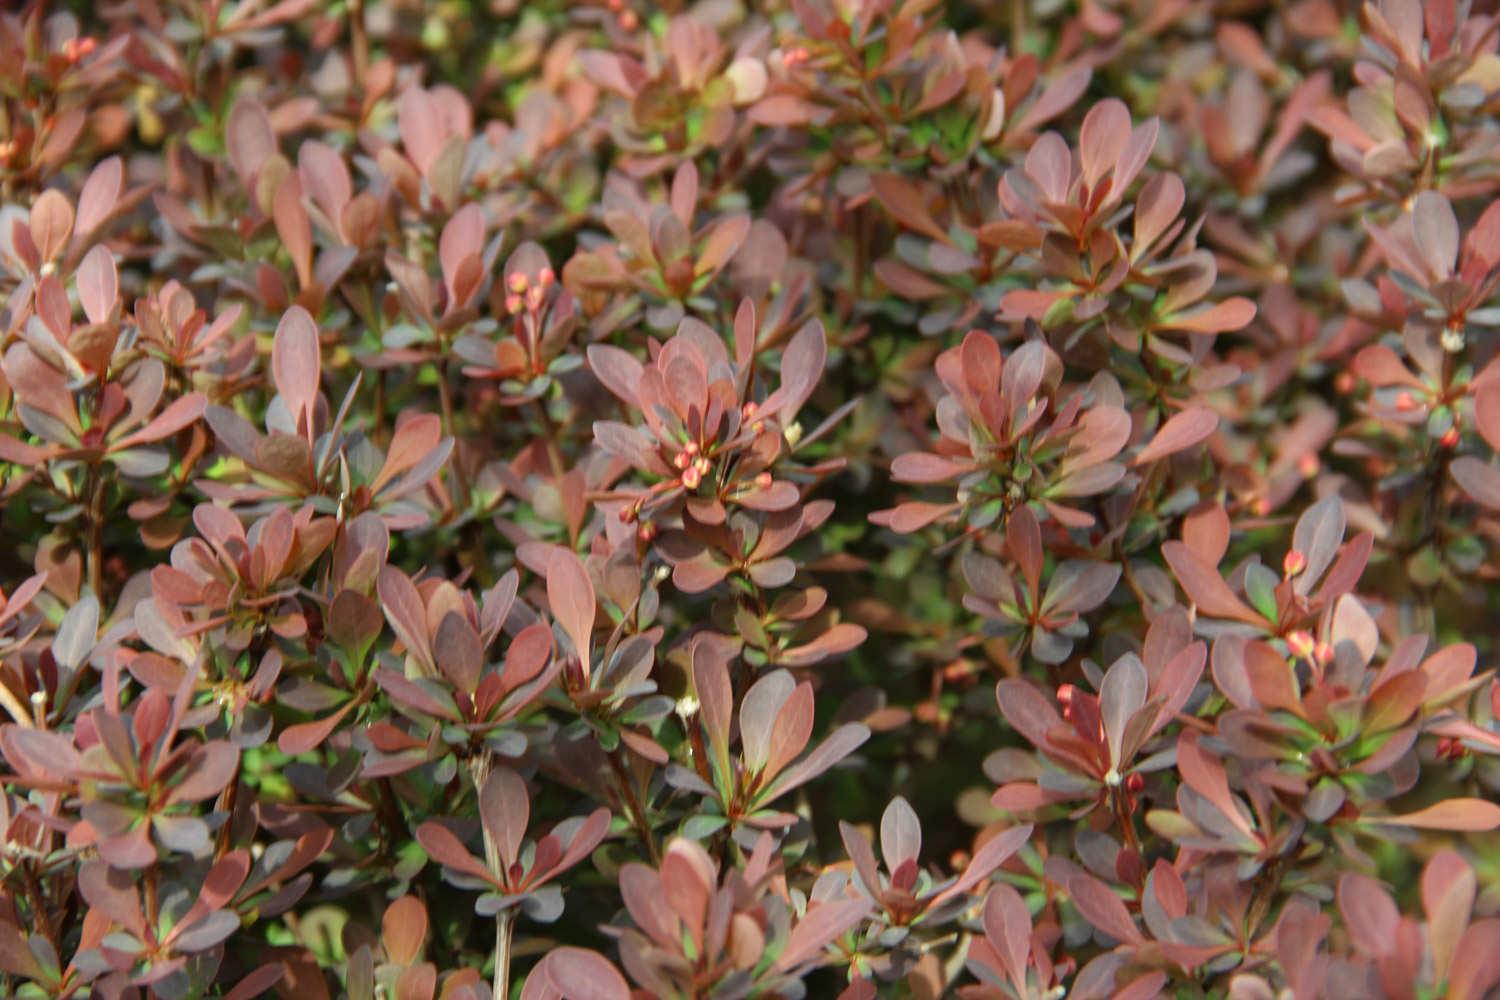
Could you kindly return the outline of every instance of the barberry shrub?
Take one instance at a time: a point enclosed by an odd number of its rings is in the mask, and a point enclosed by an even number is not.
[[[673,0],[124,0],[100,4],[32,1],[0,13],[0,997],[117,1000],[735,1000],[739,998],[1480,1000],[1500,994],[1500,324],[1500,13],[1492,0],[1014,0]]]

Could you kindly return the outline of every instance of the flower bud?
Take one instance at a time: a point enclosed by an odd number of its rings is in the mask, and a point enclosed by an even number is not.
[[[1063,684],[1056,689],[1056,699],[1061,707],[1062,718],[1071,722],[1072,704],[1077,692],[1076,686],[1070,684]]]
[[[1288,646],[1293,656],[1300,659],[1310,659],[1314,655],[1317,643],[1313,635],[1305,630],[1297,630],[1285,636]]]
[[[683,470],[680,479],[683,487],[689,490],[696,490],[702,482],[703,474],[696,465],[692,465]]]
[[[1306,555],[1299,550],[1294,549],[1287,552],[1283,561],[1283,570],[1285,578],[1291,578],[1300,574],[1305,570],[1307,563]]]

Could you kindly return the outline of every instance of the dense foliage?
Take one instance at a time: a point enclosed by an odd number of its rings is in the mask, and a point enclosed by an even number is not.
[[[1500,994],[1500,464],[1500,19],[1490,0],[672,0],[139,0],[33,3],[0,15],[0,992],[15,998],[597,1000],[873,997],[1483,1000]]]

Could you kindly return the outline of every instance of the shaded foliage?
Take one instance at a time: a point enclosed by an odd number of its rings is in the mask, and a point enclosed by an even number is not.
[[[1277,998],[1500,996],[1500,687],[1493,673],[1500,597],[1500,14],[1485,0],[1086,0],[1077,4],[861,0],[673,3],[359,0],[34,2],[0,13],[0,953],[0,995],[22,998],[439,1000]]]

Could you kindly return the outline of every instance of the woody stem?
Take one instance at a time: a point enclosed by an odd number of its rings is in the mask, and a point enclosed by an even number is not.
[[[504,1000],[508,995],[509,962],[513,927],[513,912],[509,908],[498,915],[496,924],[495,957],[492,992],[496,1000]],[[479,755],[470,759],[469,766],[477,796],[491,773],[494,757],[490,749],[484,749]],[[492,873],[502,874],[501,861],[497,844],[487,825],[481,822],[486,864]]]
[[[86,565],[87,583],[92,593],[99,598],[102,578],[104,514],[106,483],[102,470],[98,463],[90,466],[89,481],[89,494],[87,502],[87,561]]]
[[[611,769],[620,787],[622,802],[637,833],[642,842],[653,865],[659,865],[660,858],[651,829],[633,783],[621,759],[622,753],[618,748],[607,756]]]

